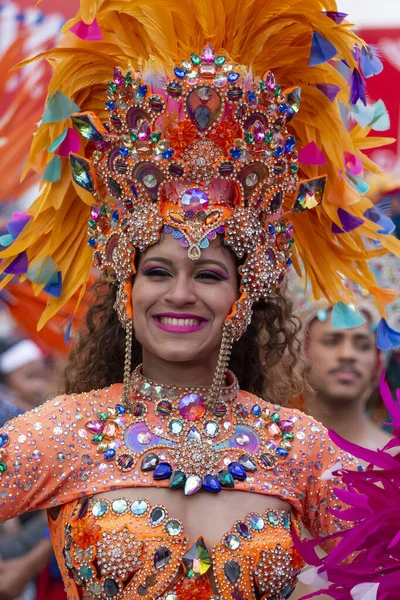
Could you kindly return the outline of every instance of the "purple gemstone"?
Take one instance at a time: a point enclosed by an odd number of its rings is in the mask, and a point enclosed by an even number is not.
[[[91,207],[91,218],[94,220],[98,220],[98,219],[100,215],[100,209],[97,205],[93,204]]]
[[[285,420],[283,420],[278,423],[279,427],[282,431],[288,431],[292,429],[293,428],[293,424],[291,421]]]
[[[204,49],[201,57],[204,62],[210,63],[214,61],[216,54],[215,56],[215,51],[213,47],[211,45],[207,45]]]
[[[99,420],[93,420],[91,421],[90,421],[85,425],[88,430],[95,434],[101,434],[104,428],[104,422]]]
[[[114,71],[114,81],[117,86],[121,86],[123,84],[124,80],[122,73],[119,68],[115,68]]]
[[[270,91],[273,91],[275,87],[275,77],[273,73],[272,72],[268,72],[266,79],[266,83],[267,87]]]
[[[183,195],[181,201],[182,207],[185,212],[191,211],[194,215],[207,209],[209,203],[209,199],[203,191],[199,189],[188,189]]]
[[[261,122],[257,121],[254,126],[253,129],[253,133],[257,141],[261,141],[264,140],[265,136],[265,128]]]
[[[205,399],[201,396],[197,394],[192,393],[184,396],[180,402],[179,407],[180,414],[188,421],[195,421],[201,418],[206,412]]]
[[[290,223],[287,227],[286,232],[286,236],[287,238],[291,238],[293,234],[293,225],[291,224]]]

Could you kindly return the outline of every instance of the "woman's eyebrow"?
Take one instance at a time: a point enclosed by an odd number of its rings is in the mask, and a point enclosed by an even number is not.
[[[226,265],[222,262],[217,260],[211,259],[200,259],[195,261],[194,260],[194,264],[202,266],[207,265],[217,265],[222,269],[228,274],[229,272]],[[164,257],[156,256],[152,257],[149,257],[144,260],[143,265],[149,262],[160,262],[171,266],[174,264],[173,261]]]

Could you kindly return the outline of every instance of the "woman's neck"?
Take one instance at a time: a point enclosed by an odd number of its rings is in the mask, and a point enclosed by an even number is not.
[[[165,361],[153,355],[147,355],[144,350],[143,357],[142,375],[146,378],[161,384],[177,386],[178,387],[209,387],[212,383],[216,368],[217,358],[212,356],[209,360],[198,361],[176,362]]]

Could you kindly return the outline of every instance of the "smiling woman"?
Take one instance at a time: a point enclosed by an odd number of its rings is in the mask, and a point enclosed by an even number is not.
[[[132,299],[134,319],[134,334],[132,348],[131,371],[143,362],[143,352],[152,358],[147,364],[146,375],[157,380],[161,376],[167,384],[173,377],[188,385],[201,377],[205,385],[211,384],[221,340],[223,323],[239,293],[238,259],[222,242],[220,237],[202,252],[202,259],[192,262],[178,242],[169,236],[163,236],[162,241],[142,254],[136,260],[138,271],[134,278]],[[241,388],[283,406],[290,404],[302,394],[305,383],[301,345],[297,337],[300,325],[293,313],[293,303],[281,291],[255,303],[250,324],[244,335],[233,345],[229,368],[236,374]],[[71,352],[65,379],[65,393],[85,392],[119,382],[123,379],[125,333],[115,311],[116,286],[101,279],[93,287],[95,300],[87,315],[86,327],[82,329],[77,347]],[[162,352],[162,360],[158,360],[158,354]],[[179,322],[184,317],[184,326]],[[203,346],[198,346],[202,338]],[[168,336],[161,332],[173,334]]]
[[[0,269],[14,270],[50,255],[62,282],[61,295],[48,303],[46,317],[87,284],[92,259],[105,274],[95,287],[97,295],[67,370],[66,394],[9,423],[0,433],[0,519],[37,508],[48,508],[51,535],[69,599],[131,600],[282,600],[292,593],[302,561],[293,542],[301,519],[312,535],[326,535],[344,527],[333,511],[341,506],[333,490],[341,483],[330,476],[337,463],[353,467],[354,459],[334,446],[323,426],[290,405],[302,388],[297,322],[281,289],[285,273],[300,252],[314,285],[336,302],[345,294],[340,273],[375,284],[365,265],[363,235],[377,238],[376,225],[361,218],[365,208],[345,173],[349,155],[359,162],[366,128],[353,139],[339,117],[338,96],[344,104],[349,87],[330,61],[335,56],[360,76],[354,45],[365,55],[364,43],[353,34],[332,1],[298,0],[196,1],[82,0],[79,15],[67,25],[65,41],[47,57],[55,68],[48,104],[32,149],[32,164],[59,163],[53,151],[64,127],[68,139],[76,139],[73,126],[81,133],[80,153],[69,153],[70,170],[63,164],[60,181],[47,183],[20,238],[6,250]],[[362,224],[362,234],[338,228],[337,207],[343,201],[342,222]],[[322,203],[329,173],[328,197]],[[335,204],[328,203],[333,189]]]

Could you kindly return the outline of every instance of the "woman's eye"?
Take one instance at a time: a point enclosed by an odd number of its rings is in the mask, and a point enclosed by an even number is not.
[[[196,276],[197,279],[204,279],[209,280],[220,281],[225,280],[223,276],[215,272],[211,271],[201,271],[203,272],[199,272]]]
[[[148,277],[167,277],[172,275],[166,269],[158,267],[156,267],[144,271],[143,274]]]

